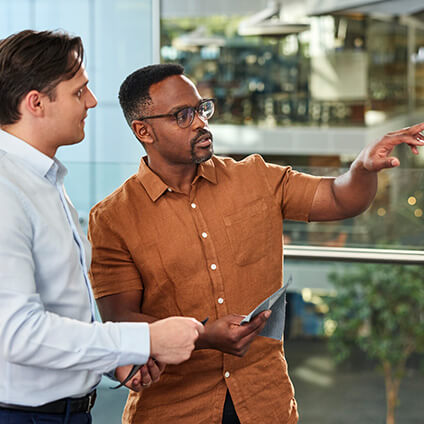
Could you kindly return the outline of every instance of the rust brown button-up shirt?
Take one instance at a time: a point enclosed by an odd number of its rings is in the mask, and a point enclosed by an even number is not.
[[[240,162],[227,158],[214,157],[199,166],[188,197],[168,186],[142,161],[138,172],[113,193],[93,208],[90,215],[89,234],[93,247],[91,274],[93,289],[97,298],[130,290],[143,290],[142,312],[160,318],[177,315],[192,316],[200,320],[208,316],[211,321],[232,313],[246,314],[283,284],[283,250],[282,241],[283,219],[307,221],[319,178],[295,172],[290,168],[265,163],[259,155],[253,155]],[[213,350],[195,351],[190,360],[178,366],[168,366],[160,381],[139,394],[131,392],[124,413],[124,423],[221,424],[226,389],[230,391],[241,424],[296,423],[298,417],[293,387],[288,375],[282,342],[258,336],[244,357],[240,358]]]

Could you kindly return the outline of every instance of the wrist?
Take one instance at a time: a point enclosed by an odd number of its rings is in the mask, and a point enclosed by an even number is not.
[[[369,170],[365,165],[364,161],[362,157],[364,155],[360,155],[353,161],[350,167],[350,171],[354,174],[361,174],[368,175],[375,172]]]
[[[350,167],[350,172],[357,175],[364,176],[368,177],[372,175],[377,175],[378,171],[375,166],[374,160],[372,158],[368,148],[364,149],[352,163]]]
[[[210,345],[207,333],[208,333],[207,329],[205,327],[205,331],[201,334],[199,336],[195,343],[195,350],[207,349],[210,348]]]
[[[156,346],[155,339],[155,332],[156,330],[154,325],[152,324],[154,323],[150,323],[148,324],[149,332],[149,347],[150,357],[154,357],[156,353],[155,350]]]

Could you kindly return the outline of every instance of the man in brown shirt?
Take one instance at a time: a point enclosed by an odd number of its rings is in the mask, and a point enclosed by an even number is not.
[[[259,155],[253,155],[240,162],[213,156],[213,143],[208,121],[214,111],[214,101],[201,98],[195,86],[183,73],[183,68],[177,65],[155,65],[138,70],[130,75],[121,86],[120,101],[126,118],[138,140],[143,144],[147,154],[141,161],[139,172],[91,210],[89,234],[93,247],[92,284],[103,319],[118,321],[150,321],[173,315],[187,315],[209,320],[190,360],[182,365],[167,367],[159,382],[144,390],[142,394],[130,393],[123,419],[127,423],[217,424],[222,423],[262,424],[267,423],[297,423],[298,416],[293,387],[288,376],[282,341],[258,336],[270,312],[263,313],[247,326],[239,326],[242,317],[283,284],[283,249],[282,242],[283,220],[319,221],[341,219],[358,214],[368,207],[376,192],[378,170],[399,165],[398,159],[389,156],[395,145],[407,142],[417,154],[417,146],[423,145],[422,125],[387,135],[378,142],[362,151],[347,173],[337,178],[319,178],[296,172],[290,168],[265,163]]]

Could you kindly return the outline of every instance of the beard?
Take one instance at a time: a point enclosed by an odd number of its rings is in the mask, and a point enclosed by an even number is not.
[[[195,138],[191,140],[191,159],[194,164],[200,164],[210,159],[214,153],[213,148],[213,144],[209,145],[210,146],[203,148],[199,148],[196,152],[196,144],[200,141],[200,139],[206,135],[210,138],[213,143],[213,137],[212,133],[206,130],[200,130]]]

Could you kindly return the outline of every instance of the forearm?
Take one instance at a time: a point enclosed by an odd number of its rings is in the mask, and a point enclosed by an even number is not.
[[[377,190],[377,173],[383,169],[390,169],[400,165],[399,159],[390,155],[396,146],[404,143],[409,145],[414,154],[418,154],[418,146],[424,146],[424,136],[420,134],[424,129],[424,123],[389,133],[379,140],[363,149],[357,158],[352,164],[349,171],[345,174],[335,179],[325,178],[321,180],[314,197],[309,216],[309,221],[328,221],[342,219],[354,216],[366,210],[374,198]]]
[[[3,299],[7,298],[8,306],[2,305],[0,316],[0,340],[4,359],[11,363],[50,369],[65,369],[78,371],[89,370],[101,373],[106,372],[120,365],[130,364],[134,362],[143,363],[147,361],[149,354],[149,330],[146,324],[110,323],[103,324],[96,322],[92,323],[75,320],[45,311],[36,294],[27,296],[22,294],[1,292]]]
[[[377,192],[378,180],[377,172],[369,171],[364,167],[359,156],[352,164],[348,172],[336,178],[333,183],[332,188],[335,202],[339,211],[342,214],[341,218],[348,218],[359,214],[366,210],[373,200]]]
[[[345,219],[359,214],[368,208],[375,196],[377,188],[377,173],[366,170],[362,165],[360,161],[355,161],[352,165],[348,172],[336,178],[322,178],[319,184],[313,200],[312,206],[309,217],[309,221],[329,221]]]

